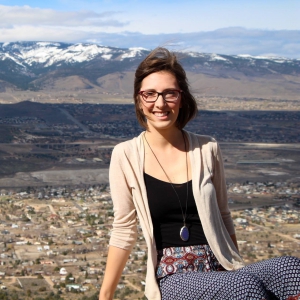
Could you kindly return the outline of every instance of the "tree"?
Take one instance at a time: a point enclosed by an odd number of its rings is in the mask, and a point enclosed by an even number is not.
[[[71,283],[75,282],[74,278],[72,274],[73,273],[68,273],[65,280],[67,284],[70,283]],[[70,279],[73,278],[72,280]]]
[[[57,266],[56,266],[53,271],[56,272],[57,272],[61,269]]]

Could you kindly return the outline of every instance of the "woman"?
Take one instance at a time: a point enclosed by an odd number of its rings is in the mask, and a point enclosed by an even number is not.
[[[115,214],[105,274],[99,297],[101,300],[112,299],[117,284],[137,236],[137,218],[139,219],[148,249],[148,256],[145,295],[149,299],[287,299],[292,296],[300,295],[299,259],[291,257],[274,259],[244,267],[243,261],[239,254],[234,228],[227,202],[226,188],[221,153],[217,143],[212,137],[196,135],[183,130],[184,126],[196,115],[197,109],[196,101],[190,93],[185,72],[174,55],[162,47],[151,52],[139,66],[135,75],[134,96],[137,118],[146,131],[132,140],[117,145],[112,154],[110,169],[111,192]]]

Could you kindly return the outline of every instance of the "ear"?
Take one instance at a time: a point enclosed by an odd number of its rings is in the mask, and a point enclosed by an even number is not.
[[[143,112],[143,108],[141,103],[139,103],[139,109],[142,113]]]

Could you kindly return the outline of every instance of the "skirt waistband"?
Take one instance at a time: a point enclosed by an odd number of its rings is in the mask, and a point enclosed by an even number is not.
[[[195,272],[223,271],[225,270],[220,264],[213,253],[209,245],[194,245],[196,246],[176,247],[171,247],[158,250],[157,260],[156,275],[157,279],[176,273]]]

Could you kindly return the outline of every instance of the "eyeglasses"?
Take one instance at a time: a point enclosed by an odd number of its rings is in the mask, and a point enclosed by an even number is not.
[[[160,93],[154,90],[146,91],[139,91],[138,93],[146,103],[152,103],[156,102],[159,96],[161,95],[166,103],[175,103],[178,101],[179,97],[182,92],[182,90],[178,90],[174,89],[171,90],[166,90]]]

